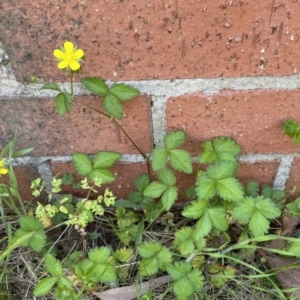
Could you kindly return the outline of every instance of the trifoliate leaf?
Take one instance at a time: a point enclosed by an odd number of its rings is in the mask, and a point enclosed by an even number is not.
[[[169,249],[162,245],[157,242],[145,242],[137,246],[138,253],[143,258],[139,265],[139,274],[142,276],[149,276],[154,274],[158,272],[158,270],[165,271],[167,267],[172,261],[172,254]]]
[[[41,87],[41,90],[45,89],[52,90],[56,91],[61,92],[61,90],[58,84],[54,83],[48,83],[44,85]]]
[[[61,262],[54,257],[50,254],[46,254],[45,259],[45,268],[47,271],[49,273],[54,276],[59,277],[63,275],[63,271],[62,267]]]
[[[165,167],[167,162],[168,156],[168,152],[166,149],[157,147],[152,152],[152,167],[154,171],[157,171]]]
[[[170,187],[168,187],[163,194],[161,198],[162,203],[165,210],[168,211],[169,211],[174,203],[177,199],[178,195],[178,188],[174,186]]]
[[[247,185],[246,190],[246,195],[250,197],[257,197],[259,192],[259,186],[258,182],[254,181],[250,181]]]
[[[116,84],[109,89],[109,93],[113,94],[115,96],[119,99],[123,101],[126,101],[131,99],[139,95],[140,92],[136,89],[130,86],[123,83],[119,83],[121,84]]]
[[[203,163],[211,163],[215,161],[230,161],[234,162],[236,161],[236,157],[240,152],[241,150],[239,145],[234,142],[231,138],[225,137],[218,137],[220,138],[216,138],[212,141],[207,141],[203,143],[204,152],[203,153],[200,157],[200,162]]]
[[[168,189],[168,186],[163,183],[157,181],[153,181],[144,191],[144,196],[154,198],[159,198],[163,193],[164,192]]]
[[[123,115],[123,106],[119,99],[113,95],[111,94],[107,94],[104,99],[103,103],[105,111],[110,115],[116,118],[117,119],[122,119]]]
[[[43,248],[46,242],[47,238],[47,237],[43,229],[43,227],[42,223],[37,220],[33,217],[21,216],[19,220],[20,224],[20,228],[16,231],[15,235],[13,238],[13,243],[17,243],[21,246],[25,247],[29,245],[31,248],[37,252],[40,252]]]
[[[179,149],[172,149],[174,150],[170,150],[170,158],[171,164],[173,168],[179,171],[182,171],[186,173],[191,174],[192,172],[192,160],[190,155],[187,151]]]
[[[199,270],[195,269],[192,269],[191,265],[185,262],[175,262],[174,265],[170,265],[166,268],[169,274],[175,281],[173,287],[174,292],[177,298],[184,300],[191,296],[195,292],[199,292],[203,289],[203,285],[204,278]]]
[[[72,155],[72,158],[74,166],[78,174],[82,175],[83,176],[87,176],[93,169],[92,163],[87,155],[80,153],[76,153]]]
[[[186,137],[184,131],[175,131],[177,132],[172,132],[166,135],[164,139],[164,143],[167,150],[171,150],[180,146],[184,143]]]
[[[94,168],[108,168],[112,166],[116,161],[120,159],[121,155],[120,154],[116,152],[106,151],[101,151],[95,156],[94,163]]]
[[[82,82],[85,87],[94,94],[97,95],[104,95],[107,93],[108,89],[105,83],[102,79],[95,77],[87,77],[82,79]]]
[[[159,170],[157,175],[159,180],[163,183],[168,186],[172,186],[176,184],[176,178],[174,174],[170,169],[164,168],[160,170]]]
[[[53,287],[57,281],[57,278],[55,277],[50,277],[48,278],[44,278],[39,281],[36,285],[33,291],[33,295],[36,297],[40,297],[45,295],[48,294]]]
[[[109,248],[103,246],[99,248],[93,248],[93,249],[89,251],[88,256],[91,261],[98,264],[105,263],[107,262],[111,252]]]
[[[237,206],[233,209],[232,215],[234,218],[243,222],[249,222],[249,228],[252,236],[256,237],[261,236],[268,232],[270,221],[269,223],[268,219],[273,219],[280,216],[281,212],[279,208],[269,199],[264,199],[263,196],[259,196],[255,198],[250,197],[246,197],[243,201],[237,203]]]

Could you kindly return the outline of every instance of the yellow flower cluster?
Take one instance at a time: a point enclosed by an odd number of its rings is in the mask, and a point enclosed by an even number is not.
[[[61,49],[55,49],[53,53],[54,57],[58,59],[59,60],[58,67],[60,69],[64,69],[69,68],[73,71],[76,71],[80,69],[80,65],[79,61],[83,60],[84,55],[84,51],[82,49],[78,49],[74,46],[72,42],[68,41],[66,41]]]

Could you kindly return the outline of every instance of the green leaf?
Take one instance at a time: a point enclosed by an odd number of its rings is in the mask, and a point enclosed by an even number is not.
[[[293,254],[295,256],[299,258],[300,256],[300,241],[295,242],[291,243],[291,244],[288,248],[287,250],[288,252]]]
[[[168,248],[162,245],[157,242],[145,242],[137,246],[138,254],[143,258],[139,265],[139,274],[142,276],[150,276],[158,272],[158,270],[165,271],[167,267],[172,261],[172,254]]]
[[[196,219],[200,218],[203,215],[209,204],[208,200],[195,200],[197,201],[192,201],[190,205],[186,206],[182,212],[182,215],[187,218]]]
[[[196,188],[195,190],[198,197],[198,198],[203,199],[211,199],[216,193],[217,192],[216,185],[215,181],[207,176],[208,175],[203,175],[199,177],[198,176],[196,183]]]
[[[61,92],[61,90],[58,84],[54,83],[48,83],[44,85],[41,87],[41,90],[45,89],[48,90],[52,90],[56,91]]]
[[[33,217],[21,216],[19,220],[20,224],[20,229],[17,230],[13,239],[13,243],[17,243],[21,246],[25,247],[29,245],[31,248],[37,252],[40,252],[43,248],[46,242],[47,237],[43,229],[43,227],[42,223],[37,220]]]
[[[175,262],[174,265],[170,265],[167,267],[167,271],[171,277],[175,280],[173,288],[174,292],[178,299],[186,299],[191,296],[195,292],[199,292],[203,289],[204,283],[204,278],[200,271],[196,269],[192,269],[191,265],[186,262]]]
[[[164,169],[159,170],[157,175],[160,181],[166,185],[168,186],[172,186],[176,184],[176,178],[173,172],[170,170],[166,168],[162,168]]]
[[[96,280],[101,282],[102,283],[113,283],[117,281],[117,277],[115,268],[116,267],[111,264],[108,263],[104,264],[99,264],[95,269],[95,276]]]
[[[253,197],[257,197],[259,192],[259,186],[258,182],[254,181],[250,181],[247,185],[246,192],[247,196]]]
[[[163,194],[161,199],[163,206],[166,211],[169,211],[174,203],[177,199],[178,195],[178,188],[174,186],[167,188]]]
[[[216,186],[217,192],[221,198],[228,201],[232,201],[236,202],[242,200],[244,195],[243,189],[241,183],[235,178],[226,178],[216,182]]]
[[[165,167],[167,162],[168,156],[168,152],[166,149],[157,147],[152,152],[152,167],[154,171],[157,171]]]
[[[206,172],[208,177],[214,180],[219,180],[235,176],[236,168],[237,165],[235,163],[224,161],[220,161],[222,162],[217,162],[213,164],[208,168]]]
[[[209,273],[212,268],[216,269],[214,274],[210,276],[210,280],[215,287],[219,288],[223,286],[230,278],[234,276],[236,271],[233,267],[229,266],[223,267],[225,266],[214,265],[210,265],[209,271]]]
[[[16,158],[24,155],[29,153],[35,149],[33,148],[25,148],[27,149],[22,149],[17,151],[12,154],[12,158]]]
[[[121,84],[116,84],[110,88],[109,93],[113,94],[114,96],[123,101],[126,101],[131,99],[139,95],[140,93],[138,90],[130,86],[123,83],[119,83]]]
[[[116,118],[117,119],[122,119],[123,115],[123,106],[119,99],[118,98],[111,94],[107,94],[104,99],[104,101],[103,103],[105,111],[110,115]]]
[[[164,143],[167,150],[171,150],[180,146],[184,143],[186,137],[184,131],[175,131],[177,132],[172,132],[166,135],[164,139]]]
[[[94,248],[89,251],[88,256],[91,261],[98,264],[105,263],[107,262],[109,257],[111,253],[110,249],[107,247],[101,246],[103,247],[98,248]]]
[[[286,135],[292,138],[293,138],[295,144],[298,145],[300,141],[300,128],[299,123],[295,120],[286,120],[283,124],[283,128]]]
[[[281,211],[270,199],[266,198],[265,200],[263,196],[259,196],[255,198],[250,197],[246,197],[243,201],[237,203],[237,206],[233,209],[232,215],[234,218],[243,222],[249,222],[249,228],[251,233],[253,237],[258,237],[263,235],[268,232],[270,222],[268,221],[280,216]]]
[[[153,181],[144,191],[144,196],[154,198],[159,198],[168,188],[168,186],[163,183],[157,181]]]
[[[55,277],[50,277],[48,278],[44,278],[39,281],[36,285],[33,291],[33,295],[36,297],[40,297],[45,295],[48,294],[53,287],[57,281],[57,278]]]
[[[72,97],[69,93],[65,92],[60,92],[55,98],[55,104],[58,111],[61,116],[64,116],[66,112],[70,112],[72,108]]]
[[[102,180],[102,184],[104,184],[112,182],[116,179],[115,178],[114,174],[110,171],[106,169],[95,169],[88,175],[90,179],[90,180],[95,181],[98,179],[100,179]]]
[[[193,236],[194,230],[190,227],[182,227],[182,228],[176,231],[175,234],[175,239],[173,243],[173,246],[179,249],[180,254],[183,255],[187,255],[192,253],[195,249],[194,241]]]
[[[116,152],[106,151],[100,151],[96,156],[93,164],[95,169],[96,168],[108,168],[112,166],[116,161],[120,159],[121,155],[120,154]]]
[[[143,236],[145,227],[145,221],[143,218],[139,223],[137,228],[138,228],[136,237],[135,241],[135,245],[139,245],[142,241]]]
[[[300,216],[300,198],[297,198],[297,199],[290,203],[286,205],[289,210],[290,213],[296,216]]]
[[[107,86],[103,80],[99,78],[95,77],[87,77],[82,79],[82,82],[85,87],[94,94],[97,95],[104,95],[106,94],[108,90]]]
[[[114,253],[114,258],[118,261],[123,263],[127,262],[132,258],[134,254],[133,249],[124,247],[125,248],[118,248]]]
[[[72,155],[72,157],[73,163],[75,168],[78,173],[79,174],[83,176],[87,176],[93,171],[93,167],[91,161],[87,155],[80,153],[76,153]]]
[[[150,184],[150,179],[148,174],[143,174],[137,178],[134,183],[135,185],[135,186],[140,193],[142,193],[146,187]]]
[[[52,255],[48,253],[45,257],[45,268],[47,271],[49,273],[54,276],[59,277],[63,275],[63,271],[62,266],[59,260],[55,259]]]
[[[170,160],[173,168],[179,171],[182,171],[186,173],[191,174],[192,172],[192,160],[190,155],[187,151],[178,149],[175,149],[170,151]]]
[[[212,141],[207,141],[203,143],[204,152],[203,153],[200,157],[200,162],[203,163],[211,163],[215,161],[229,161],[234,162],[236,161],[236,157],[240,152],[241,150],[239,145],[234,142],[231,138],[225,137],[218,137],[220,138],[216,138]]]

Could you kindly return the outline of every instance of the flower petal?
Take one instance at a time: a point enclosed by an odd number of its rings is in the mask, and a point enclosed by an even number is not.
[[[0,174],[4,174],[3,175],[8,173],[8,169],[2,168],[0,168]]]
[[[54,57],[58,58],[59,59],[64,59],[65,55],[64,52],[60,51],[62,50],[56,49],[55,49],[53,53]]]
[[[64,69],[68,67],[69,64],[68,61],[64,60],[65,61],[61,61],[58,65],[59,70],[60,69]]]
[[[84,51],[82,49],[78,49],[74,54],[74,56],[73,56],[75,60],[77,60],[83,57],[84,55]]]
[[[73,50],[74,46],[72,42],[68,41],[67,40],[64,44],[64,48],[67,54],[68,53],[73,53]]]
[[[80,64],[75,60],[73,60],[70,62],[70,66],[71,70],[75,71],[79,69],[80,68]]]

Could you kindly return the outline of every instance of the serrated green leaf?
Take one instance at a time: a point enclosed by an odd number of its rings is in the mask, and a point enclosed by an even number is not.
[[[106,263],[109,257],[111,252],[109,248],[103,246],[99,248],[94,248],[89,251],[88,256],[91,261],[98,264],[105,263]]]
[[[242,200],[244,195],[243,188],[240,182],[235,178],[224,178],[226,179],[218,180],[216,183],[216,188],[217,192],[221,198],[228,201],[232,201],[236,202]]]
[[[181,255],[187,255],[192,253],[195,249],[195,247],[193,237],[194,230],[190,227],[184,227],[175,232],[175,239],[173,243],[174,247],[178,247],[179,251]]]
[[[177,132],[172,132],[166,135],[164,139],[164,143],[167,150],[171,150],[180,146],[184,143],[186,137],[184,131],[175,131]]]
[[[297,199],[290,203],[286,205],[289,210],[290,213],[296,216],[300,216],[300,198],[297,198]]]
[[[133,249],[124,247],[125,248],[118,248],[114,253],[114,258],[118,261],[124,263],[129,261],[133,255]]]
[[[96,280],[102,283],[113,283],[117,281],[117,277],[115,267],[112,265],[107,263],[105,264],[99,264],[95,269],[94,277],[95,275]]]
[[[144,191],[144,196],[154,198],[158,198],[167,190],[168,186],[163,183],[157,181],[153,181]]]
[[[72,160],[75,168],[79,175],[86,176],[92,172],[93,168],[91,161],[87,155],[80,153],[76,153],[72,155]]]
[[[170,169],[164,168],[160,170],[159,170],[157,175],[159,180],[163,183],[168,186],[172,186],[176,184],[176,178],[174,174]]]
[[[270,222],[269,223],[268,219],[273,219],[280,216],[281,211],[270,199],[266,199],[265,200],[263,196],[259,196],[255,198],[250,197],[246,197],[243,201],[237,203],[237,205],[232,212],[232,216],[236,219],[245,222],[249,222],[249,228],[252,235],[256,237],[264,235],[268,231]]]
[[[97,95],[104,95],[106,94],[108,90],[107,86],[103,80],[99,78],[95,77],[87,77],[82,79],[82,82],[85,87],[94,94]]]
[[[62,276],[63,272],[62,266],[59,260],[55,259],[51,254],[46,254],[45,259],[45,268],[47,271],[49,273],[54,276],[58,277]]]
[[[139,95],[140,93],[138,90],[130,86],[123,83],[119,83],[121,84],[116,84],[109,89],[109,93],[113,94],[115,96],[119,99],[123,101],[126,101],[131,99]]]
[[[221,231],[225,231],[227,230],[229,226],[227,218],[227,213],[225,208],[223,207],[210,207],[207,211],[210,217],[211,222],[213,227],[214,228]]]
[[[200,162],[203,163],[211,163],[215,161],[229,161],[234,162],[236,161],[236,157],[240,152],[241,150],[239,145],[234,142],[231,138],[225,137],[218,137],[220,138],[216,138],[212,141],[207,141],[203,143],[204,152],[200,157]]]
[[[206,173],[208,177],[214,180],[219,180],[224,179],[229,177],[233,177],[235,176],[236,168],[237,165],[234,163],[226,161],[220,161],[222,162],[217,162],[213,164],[207,169]]]
[[[100,151],[96,156],[93,163],[94,167],[95,168],[99,168],[103,169],[104,168],[108,168],[112,166],[116,161],[120,159],[121,155],[120,154],[116,152],[106,151]]]
[[[48,83],[44,85],[41,87],[41,90],[46,90],[44,89],[48,90],[52,90],[56,91],[61,92],[61,90],[58,84],[54,83]]]
[[[189,205],[185,207],[182,213],[183,216],[187,218],[189,218],[196,219],[201,217],[207,208],[209,203],[208,204],[208,200],[201,200],[197,199],[199,200],[194,201]]]
[[[143,258],[149,258],[156,255],[161,249],[162,245],[157,242],[144,242],[137,246],[138,254]]]
[[[102,180],[102,184],[104,184],[112,182],[116,179],[115,178],[114,174],[110,171],[106,169],[95,169],[90,172],[88,176],[91,179],[89,180],[96,181],[97,179],[101,179]]]
[[[55,104],[58,111],[61,116],[64,116],[66,112],[70,112],[72,108],[72,97],[69,93],[65,92],[61,92],[57,94],[55,98]]]
[[[205,211],[201,218],[197,221],[194,232],[194,239],[196,240],[208,235],[211,232],[212,228],[212,224],[210,216],[208,212],[206,211]]]
[[[196,183],[196,188],[195,190],[198,197],[198,198],[203,199],[211,199],[216,193],[217,192],[216,185],[215,181],[207,176],[208,175],[203,175],[199,177],[198,176]]]
[[[259,190],[259,186],[258,182],[254,181],[250,181],[247,185],[246,191],[246,195],[251,197],[255,197],[258,196]]]
[[[191,296],[195,292],[200,292],[203,288],[203,282],[204,278],[200,271],[196,269],[192,269],[190,264],[186,262],[175,262],[174,265],[169,265],[167,268],[169,275],[175,280],[173,288],[174,292],[178,299],[186,299]]]
[[[149,276],[153,275],[157,273],[159,269],[158,267],[157,260],[152,258],[145,258],[147,259],[142,259],[142,260],[139,264],[138,269],[139,275],[144,276]]]
[[[55,277],[50,277],[48,278],[44,278],[39,281],[36,285],[33,291],[33,295],[36,297],[40,297],[45,295],[48,294],[53,287],[57,281],[57,278]]]
[[[192,172],[192,160],[190,155],[187,151],[179,149],[175,149],[170,151],[170,158],[171,164],[173,168],[179,171],[182,171],[186,173],[191,174]]]
[[[167,162],[168,156],[168,152],[166,149],[157,147],[152,152],[152,167],[154,171],[157,171],[165,167]]]
[[[110,115],[120,120],[123,116],[123,106],[119,99],[118,98],[111,94],[107,94],[104,99],[103,104],[105,111]]]
[[[43,226],[41,222],[33,217],[25,216],[21,216],[19,219],[20,228],[21,228],[25,231],[29,231],[27,232],[38,230],[43,228]]]
[[[168,187],[163,194],[161,199],[163,206],[166,211],[169,211],[174,203],[177,199],[178,195],[178,188],[174,186],[170,187]]]
[[[134,183],[135,185],[135,186],[140,193],[143,193],[144,189],[150,184],[150,179],[148,174],[143,174],[137,178]]]

